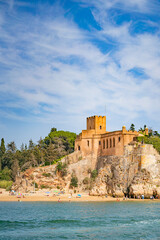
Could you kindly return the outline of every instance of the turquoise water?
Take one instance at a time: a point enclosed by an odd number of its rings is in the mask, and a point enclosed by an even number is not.
[[[82,203],[34,202],[0,202],[0,240],[17,240],[21,239],[25,240],[56,239],[92,239],[90,240],[99,239],[119,239],[117,240],[126,239],[160,239],[160,203],[155,202],[141,203],[116,202],[96,203]]]

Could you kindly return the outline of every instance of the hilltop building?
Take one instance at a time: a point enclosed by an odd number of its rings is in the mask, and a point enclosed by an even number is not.
[[[141,135],[139,132],[135,131],[127,131],[125,126],[122,127],[122,130],[119,130],[111,132],[106,131],[106,116],[93,116],[87,118],[87,130],[82,130],[82,131],[78,136],[76,139],[75,144],[75,150],[81,151],[83,156],[85,156],[89,154],[93,154],[95,156],[119,156],[124,154],[124,146],[134,141],[137,137]],[[144,134],[148,135],[148,128],[146,128]]]

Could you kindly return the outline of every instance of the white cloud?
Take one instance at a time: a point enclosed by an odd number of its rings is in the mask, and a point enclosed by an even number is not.
[[[122,9],[123,11],[132,12],[139,12],[143,13],[148,12],[146,13],[153,11],[153,8],[155,11],[158,5],[159,7],[159,5],[158,1],[140,0],[133,0],[135,1],[129,0],[106,0],[108,1],[100,0],[90,0],[88,1],[84,0],[79,1],[81,2],[85,5],[83,6],[91,6],[96,8],[94,9],[104,13],[106,11],[112,8]],[[77,0],[74,1],[77,2]]]
[[[10,27],[11,20],[8,19],[4,13],[0,15],[0,36],[3,43],[0,47],[0,60],[2,68],[0,91],[1,96],[0,98],[7,110],[5,117],[10,118],[29,121],[37,121],[52,122],[54,118],[60,120],[61,113],[66,117],[70,115],[78,116],[87,115],[91,113],[97,114],[101,113],[106,103],[109,112],[119,115],[126,121],[136,118],[144,111],[148,115],[156,116],[160,117],[159,108],[158,104],[160,100],[159,90],[160,62],[160,55],[159,36],[155,34],[138,34],[133,37],[130,33],[131,22],[118,26],[109,21],[105,14],[107,10],[120,4],[126,7],[131,7],[140,11],[147,8],[148,1],[110,1],[106,1],[106,5],[102,7],[102,1],[92,1],[91,3],[95,4],[94,15],[96,20],[101,24],[102,30],[90,33],[82,30],[72,21],[65,18],[63,16],[43,18],[30,16],[30,19],[21,16],[21,20],[13,19],[13,26]],[[92,41],[93,36],[101,40],[107,45],[110,38],[114,41],[113,45],[113,49],[105,53],[97,46]],[[142,80],[132,75],[127,71],[134,68],[141,68],[148,77]],[[24,116],[22,119],[18,111],[16,113],[8,109],[25,109],[30,112],[30,116]]]

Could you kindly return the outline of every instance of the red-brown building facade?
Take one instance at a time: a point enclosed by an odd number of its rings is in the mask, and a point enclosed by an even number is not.
[[[122,127],[122,130],[115,131],[111,132],[107,132],[106,129],[106,116],[93,116],[87,118],[87,130],[82,130],[82,132],[80,133],[76,139],[75,144],[75,151],[77,150],[81,151],[83,156],[87,156],[89,154],[94,154],[94,156],[100,156],[123,155],[124,151],[124,146],[129,144],[130,143],[134,140],[140,135],[140,133],[136,131],[127,131],[125,126]],[[145,130],[145,134],[148,135],[148,130],[147,127]]]

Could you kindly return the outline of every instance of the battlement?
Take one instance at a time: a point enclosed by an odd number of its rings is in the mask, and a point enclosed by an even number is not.
[[[95,133],[105,133],[106,131],[106,116],[90,116],[92,117],[88,117],[87,120],[87,130],[95,130]]]

